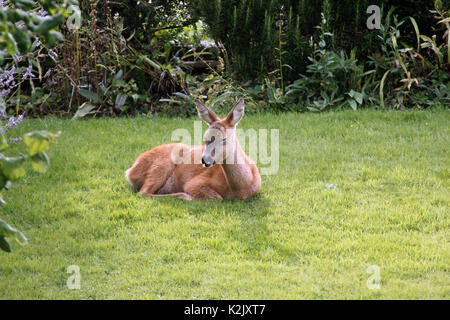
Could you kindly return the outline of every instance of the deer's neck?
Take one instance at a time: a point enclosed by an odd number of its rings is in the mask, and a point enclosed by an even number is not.
[[[253,181],[253,174],[249,165],[248,160],[236,137],[234,150],[232,157],[228,156],[225,162],[222,166],[228,182],[230,186],[233,190],[239,190],[246,189],[250,187]]]

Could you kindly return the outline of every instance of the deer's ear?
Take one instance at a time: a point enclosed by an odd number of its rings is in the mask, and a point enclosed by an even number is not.
[[[241,120],[244,115],[245,104],[244,99],[241,98],[232,109],[227,116],[226,120],[228,121],[230,125],[234,126]]]
[[[199,117],[205,121],[208,125],[210,125],[215,122],[220,120],[214,112],[210,109],[198,101],[196,101],[195,104],[196,104],[196,108],[198,112]]]

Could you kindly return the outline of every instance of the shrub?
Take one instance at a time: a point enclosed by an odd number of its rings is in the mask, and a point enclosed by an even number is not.
[[[374,73],[374,70],[364,72],[364,65],[357,61],[354,50],[349,56],[342,50],[338,52],[327,50],[327,41],[332,41],[334,35],[326,31],[327,21],[323,15],[322,23],[318,28],[320,31],[319,43],[310,43],[314,50],[314,55],[307,59],[311,62],[307,67],[307,75],[303,75],[287,87],[287,95],[289,102],[312,111],[322,111],[328,108],[348,106],[355,110],[366,101],[371,100],[367,89],[371,82],[370,75]]]
[[[8,190],[11,186],[11,182],[24,177],[26,173],[25,166],[25,161],[30,161],[34,170],[40,173],[45,173],[49,165],[50,161],[46,152],[49,148],[49,142],[55,142],[60,133],[55,134],[45,131],[35,131],[27,133],[22,137],[8,138],[7,136],[10,130],[19,125],[23,119],[23,115],[16,117],[7,117],[4,109],[0,111],[0,119],[2,122],[0,129],[0,191],[4,189]],[[28,239],[19,231],[11,227],[4,221],[0,219],[0,249],[8,252],[12,251],[6,237],[14,236],[22,244],[26,244]],[[17,144],[22,142],[27,146],[28,154],[21,154],[17,156],[6,156],[3,152],[12,144]],[[6,203],[0,194],[0,205],[5,205]]]
[[[59,134],[55,134],[45,131],[35,131],[27,133],[22,137],[8,138],[9,131],[20,124],[24,118],[23,114],[17,117],[8,117],[6,109],[11,92],[16,90],[18,108],[21,101],[20,89],[23,82],[29,79],[32,92],[35,92],[32,77],[34,77],[31,63],[34,59],[39,69],[39,76],[42,77],[39,61],[42,43],[37,39],[31,44],[30,38],[41,36],[48,49],[55,41],[61,39],[61,35],[53,29],[63,21],[63,16],[66,12],[64,7],[53,1],[42,1],[43,8],[39,11],[30,10],[36,3],[29,1],[16,0],[11,3],[1,2],[0,17],[0,51],[0,64],[5,64],[5,58],[15,55],[6,62],[7,66],[0,75],[0,190],[9,189],[12,181],[22,178],[26,175],[25,162],[30,161],[34,170],[41,173],[46,172],[49,164],[49,158],[46,152],[49,148],[49,142],[55,142]],[[19,231],[9,225],[4,221],[0,219],[0,249],[7,252],[12,251],[6,237],[14,236],[22,244],[28,243],[26,237]],[[27,146],[28,153],[15,156],[7,156],[3,153],[12,144],[23,143]],[[19,68],[19,64],[25,57],[30,64],[25,71]],[[0,194],[0,205],[7,204]],[[54,13],[49,15],[44,9]],[[20,79],[16,75],[20,75]]]
[[[395,108],[423,108],[435,104],[449,105],[447,89],[447,84],[450,79],[450,61],[449,40],[450,24],[448,20],[450,16],[450,11],[446,11],[441,1],[437,0],[435,4],[435,8],[430,14],[438,25],[442,25],[446,31],[440,41],[435,35],[429,36],[422,33],[423,27],[413,18],[399,20],[393,9],[388,13],[386,23],[381,28],[379,34],[381,53],[374,53],[370,58],[369,65],[375,68],[378,80],[381,108],[389,105]],[[415,29],[416,40],[409,44],[405,43],[403,33],[406,25]],[[389,93],[385,98],[385,92]]]
[[[332,50],[349,52],[355,48],[356,57],[362,59],[372,52],[378,51],[377,32],[368,30],[366,24],[368,16],[366,12],[369,5],[378,5],[383,8],[383,18],[391,7],[395,7],[400,18],[414,16],[418,23],[424,26],[424,32],[431,32],[434,24],[428,10],[432,9],[433,5],[431,0],[415,0],[399,1],[377,0],[372,1],[366,0],[357,1],[349,0],[302,0],[298,1],[284,0],[272,0],[268,1],[256,0],[241,1],[205,0],[188,0],[188,6],[192,15],[205,21],[213,38],[223,43],[226,50],[225,58],[229,57],[228,67],[240,77],[246,79],[262,78],[267,74],[276,70],[281,73],[277,62],[279,43],[278,27],[281,21],[283,26],[282,41],[285,53],[284,58],[285,64],[293,67],[285,69],[284,80],[291,81],[297,78],[298,74],[305,71],[308,63],[307,57],[312,53],[306,45],[311,36],[318,36],[313,28],[321,22],[320,11],[328,22],[326,27],[330,33],[334,34],[334,38],[328,44]],[[404,35],[410,39],[414,37],[414,30],[411,26]]]
[[[279,67],[277,61],[279,54],[273,49],[279,47],[280,38],[278,26],[283,25],[281,39],[285,51],[292,53],[285,56],[285,63],[289,65],[297,72],[302,71],[306,46],[305,40],[302,38],[301,19],[297,10],[306,8],[305,2],[291,1],[272,0],[268,1],[256,0],[243,1],[201,0],[189,0],[189,7],[193,15],[205,21],[212,37],[223,44],[226,51],[224,55],[226,67],[231,67],[238,77],[249,79],[268,73]]]

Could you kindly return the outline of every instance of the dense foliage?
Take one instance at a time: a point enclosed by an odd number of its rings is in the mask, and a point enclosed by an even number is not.
[[[8,137],[11,130],[21,124],[24,118],[23,114],[16,117],[7,115],[6,108],[11,92],[15,90],[19,92],[16,113],[21,108],[20,89],[22,83],[29,79],[33,91],[36,91],[32,81],[33,73],[31,64],[24,70],[18,66],[24,57],[39,57],[45,45],[48,49],[54,45],[56,40],[61,40],[62,36],[59,32],[54,30],[63,21],[67,6],[71,3],[66,2],[62,5],[48,0],[42,1],[40,11],[29,10],[34,6],[34,2],[23,0],[12,1],[12,6],[1,2],[0,15],[0,61],[3,62],[5,55],[14,57],[5,63],[6,67],[0,75],[0,191],[10,189],[11,182],[23,178],[26,174],[25,162],[30,161],[34,170],[40,173],[46,172],[50,162],[49,157],[46,152],[49,148],[50,142],[55,142],[59,134],[54,134],[44,130],[29,132],[20,137]],[[7,252],[12,250],[6,237],[15,237],[20,244],[26,244],[28,240],[22,233],[4,221],[0,219],[0,249]],[[22,143],[27,147],[26,154],[22,153],[14,156],[9,156],[5,153],[12,145],[16,145]],[[7,204],[0,193],[0,205]],[[30,38],[36,38],[32,44]],[[44,44],[38,38],[41,37]]]
[[[379,5],[385,17],[390,8],[395,7],[400,20],[413,15],[425,34],[434,32],[433,23],[433,18],[429,11],[433,9],[433,1],[427,0],[418,1],[410,0],[406,1],[368,0],[355,1],[347,0],[272,0],[268,1],[256,0],[243,1],[201,0],[189,0],[190,8],[194,15],[202,19],[207,23],[212,36],[223,43],[228,52],[232,54],[231,60],[234,69],[242,78],[247,79],[273,71],[279,67],[280,49],[284,53],[283,60],[291,68],[286,68],[285,78],[289,80],[295,80],[299,72],[304,72],[308,63],[307,55],[311,53],[307,44],[311,36],[316,36],[315,28],[321,21],[321,11],[326,20],[326,30],[335,35],[329,45],[331,49],[349,51],[356,48],[357,58],[364,57],[373,52],[379,51],[380,46],[377,40],[377,32],[371,32],[365,24],[369,16],[366,9],[371,5]],[[406,36],[410,38],[414,36],[414,30],[411,25],[407,31]]]
[[[247,98],[248,112],[298,110],[320,111],[332,108],[375,106],[400,108],[424,108],[434,105],[449,105],[449,6],[445,1],[407,1],[269,0],[241,0],[133,1],[81,0],[78,6],[76,2],[64,2],[55,9],[49,1],[27,2],[3,0],[1,4],[5,8],[0,16],[3,21],[0,56],[0,103],[5,106],[8,114],[36,116],[50,114],[79,118],[87,115],[108,116],[163,113],[174,116],[188,116],[195,113],[194,99],[206,100],[215,108],[220,108],[240,96]],[[381,8],[381,29],[369,30],[366,24],[368,18],[367,7],[375,4]]]

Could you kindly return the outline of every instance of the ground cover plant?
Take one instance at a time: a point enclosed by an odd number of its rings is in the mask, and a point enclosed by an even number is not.
[[[123,175],[141,151],[170,141],[173,129],[185,128],[193,132],[193,119],[141,117],[134,118],[66,120],[51,118],[26,120],[11,132],[17,136],[37,128],[63,133],[48,152],[53,162],[44,177],[32,171],[3,195],[9,204],[2,209],[2,217],[25,234],[30,243],[23,247],[11,242],[13,254],[0,253],[0,299],[117,299],[309,299],[337,298],[356,299],[449,299],[448,267],[449,263],[448,237],[449,223],[449,111],[437,108],[426,111],[378,111],[372,110],[332,112],[317,114],[284,113],[276,116],[269,114],[246,116],[240,123],[241,128],[280,129],[280,162],[278,174],[263,176],[261,195],[246,201],[223,201],[187,202],[175,199],[150,200],[133,193]],[[79,291],[67,288],[68,266],[79,266],[81,278]],[[374,266],[379,268],[380,289],[368,289]],[[10,152],[24,151],[22,145],[15,145]]]

